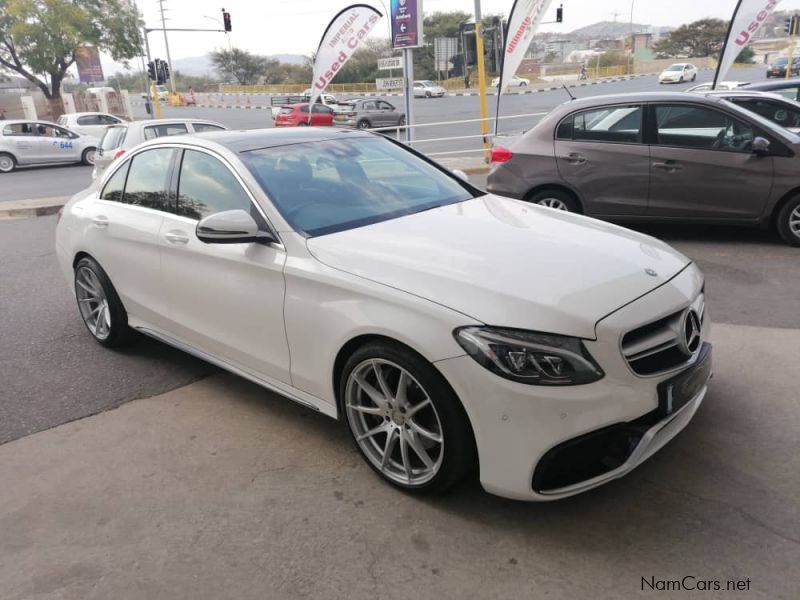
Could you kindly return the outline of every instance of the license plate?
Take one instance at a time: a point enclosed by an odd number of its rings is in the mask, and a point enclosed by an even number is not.
[[[711,349],[711,344],[704,342],[697,360],[693,366],[676,376],[659,384],[658,388],[659,406],[660,412],[665,416],[675,413],[693,399],[703,389],[711,375],[712,370]]]
[[[334,120],[339,121],[344,121],[346,120],[346,116],[342,115],[335,115],[334,118]]]

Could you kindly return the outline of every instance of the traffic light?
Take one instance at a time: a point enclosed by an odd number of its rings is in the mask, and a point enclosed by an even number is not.
[[[160,64],[161,72],[160,83],[163,83],[170,80],[170,72],[168,63],[165,61],[161,61]]]
[[[157,79],[156,74],[156,67],[154,62],[150,61],[147,66],[148,76],[148,77],[151,81]]]
[[[227,32],[231,32],[232,28],[231,21],[231,17],[229,12],[225,11],[224,7],[222,10],[224,29]]]
[[[800,18],[798,15],[794,15],[786,18],[784,28],[785,33],[792,36],[797,35],[800,29]]]
[[[556,22],[558,23],[562,23],[563,21],[563,5],[560,5],[556,10]]]

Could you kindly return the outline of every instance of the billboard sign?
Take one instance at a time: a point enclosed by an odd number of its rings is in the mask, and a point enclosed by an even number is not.
[[[376,81],[376,86],[377,90],[386,90],[399,89],[403,88],[404,84],[404,78],[379,78],[374,81]]]
[[[404,69],[404,62],[403,57],[400,56],[396,57],[378,59],[377,64],[378,70],[383,70]]]
[[[419,47],[423,45],[423,19],[422,0],[391,0],[391,25],[392,47],[398,49]]]
[[[95,83],[104,81],[104,76],[100,59],[98,48],[93,46],[83,46],[75,49],[75,59],[79,76],[80,83]]]

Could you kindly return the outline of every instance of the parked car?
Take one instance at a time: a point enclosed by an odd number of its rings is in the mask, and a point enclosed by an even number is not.
[[[0,126],[0,173],[8,173],[13,171],[19,166],[23,166],[73,162],[89,165],[94,164],[96,153],[99,143],[98,138],[77,133],[50,122],[34,120],[2,120]]]
[[[156,85],[156,93],[158,97],[159,101],[167,101],[169,98],[169,92],[168,88],[164,85]],[[142,93],[141,97],[146,99],[148,97],[148,93]]]
[[[746,85],[747,90],[772,92],[785,97],[791,100],[800,100],[800,78],[791,78],[789,79],[782,79],[770,81],[765,81],[754,83],[750,83]]]
[[[126,120],[110,114],[97,112],[81,112],[79,113],[71,113],[65,114],[58,118],[57,123],[61,126],[80,134],[92,136],[100,139],[109,125],[125,124]]]
[[[434,97],[441,98],[447,93],[445,88],[429,80],[413,81],[413,96],[416,98],[430,98]]]
[[[387,101],[373,98],[354,99],[341,106],[341,112],[337,112],[334,116],[334,124],[339,125],[344,125],[361,129],[375,129],[375,128],[404,126],[406,121],[405,113],[401,111]]]
[[[794,133],[800,133],[800,102],[788,99],[782,96],[768,92],[749,91],[742,89],[736,90],[711,92],[707,93],[724,99],[747,110],[755,113],[781,127],[788,129]]]
[[[334,113],[332,109],[321,104],[316,104],[311,107],[311,114],[309,120],[309,104],[296,104],[282,107],[275,119],[274,123],[275,127],[315,126],[333,126]]]
[[[695,81],[698,71],[697,67],[689,63],[677,63],[668,67],[658,75],[659,84],[668,83],[682,83],[685,81]]]
[[[726,91],[729,90],[733,90],[748,85],[748,82],[734,81],[722,81],[717,84],[716,90]],[[686,92],[702,92],[713,91],[712,88],[713,82],[707,82],[692,87],[686,90]]]
[[[530,84],[530,80],[526,78],[522,78],[514,75],[505,87],[526,87]],[[492,80],[491,87],[498,87],[501,79],[497,77]]]
[[[151,119],[132,122],[114,126],[108,127],[99,145],[92,177],[97,178],[115,160],[142,142],[160,137],[224,130],[225,126],[216,122],[197,119]]]
[[[616,221],[670,221],[727,223],[766,227],[775,224],[783,239],[789,244],[800,245],[800,137],[748,110],[713,94],[657,93],[637,93],[579,99],[559,106],[526,133],[492,150],[493,169],[488,178],[488,191],[556,208]]]
[[[779,57],[770,64],[766,72],[766,78],[768,79],[774,77],[786,77],[786,73],[788,64],[788,57],[784,56],[785,57]],[[800,75],[800,57],[793,57],[791,67],[790,77]]]
[[[602,222],[486,194],[433,162],[388,138],[366,132],[273,128],[151,140],[121,158],[96,185],[70,199],[55,230],[57,261],[76,297],[79,314],[91,335],[103,346],[119,346],[129,339],[131,329],[171,344],[333,418],[341,418],[367,464],[388,483],[416,494],[442,491],[475,471],[488,492],[523,500],[551,500],[575,494],[623,476],[648,458],[689,424],[705,396],[711,371],[711,346],[705,340],[710,321],[704,308],[704,278],[695,263],[657,239]]]

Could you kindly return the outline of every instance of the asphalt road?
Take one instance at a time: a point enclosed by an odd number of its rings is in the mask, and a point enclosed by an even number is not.
[[[86,187],[90,182],[91,168],[68,165],[50,168],[44,167],[22,169],[15,173],[1,176],[0,201],[71,195]],[[555,106],[569,100],[567,91],[561,89],[520,95],[508,94],[502,97],[501,116],[516,115],[538,115],[502,120],[499,131],[500,135],[514,135],[528,129]],[[459,136],[477,136],[481,133],[479,123],[463,123],[451,125],[424,127],[415,131],[415,147],[426,153],[439,158],[479,156],[480,138],[428,142],[422,141]],[[414,100],[415,122],[421,124],[478,119],[480,115],[479,96],[447,96],[439,99],[418,99]],[[272,128],[272,120],[268,111],[226,108],[162,107],[162,117],[201,118],[219,122],[232,129]],[[653,90],[684,90],[696,83],[673,84],[660,87],[654,75],[627,80],[602,83],[571,88],[570,92],[576,97]],[[732,76],[739,80],[761,80],[764,76],[764,66],[736,70]],[[143,105],[137,102],[134,106],[135,119],[148,118]],[[269,105],[269,98],[264,95],[253,95],[252,105]],[[497,98],[491,95],[488,100],[489,116],[495,116]],[[700,71],[697,83],[712,80],[713,71]],[[388,97],[388,101],[398,106],[403,104],[403,97]],[[235,102],[235,96],[214,96],[229,104]]]

